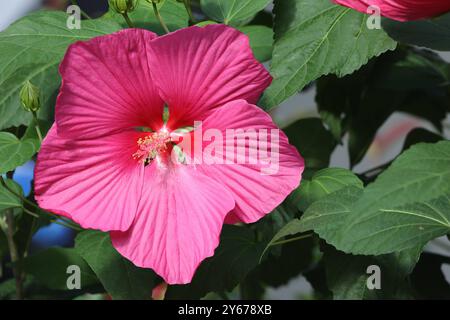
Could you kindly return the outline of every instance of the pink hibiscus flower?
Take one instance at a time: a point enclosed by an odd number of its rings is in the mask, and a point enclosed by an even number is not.
[[[364,13],[368,13],[367,10],[369,6],[375,6],[379,8],[383,16],[400,21],[407,21],[433,17],[444,13],[450,11],[450,0],[333,0],[337,3],[354,9]]]
[[[35,173],[35,197],[41,207],[72,219],[83,227],[109,231],[114,247],[124,256],[140,267],[152,268],[170,284],[189,283],[200,262],[213,254],[224,222],[254,222],[273,210],[299,184],[304,165],[303,160],[282,132],[268,142],[268,153],[277,158],[277,170],[271,174],[262,173],[267,165],[267,156],[261,161],[222,163],[218,162],[173,161],[174,145],[183,146],[192,137],[194,148],[182,147],[189,160],[197,157],[195,150],[206,151],[211,148],[212,141],[198,140],[199,128],[185,134],[175,130],[202,121],[202,130],[210,129],[227,137],[220,144],[241,147],[246,155],[253,151],[252,137],[228,141],[228,129],[268,131],[277,129],[269,116],[254,104],[271,81],[271,77],[262,65],[254,59],[247,37],[234,29],[221,25],[211,25],[203,28],[191,27],[160,37],[146,30],[130,29],[71,45],[60,67],[62,83],[56,106],[56,121],[44,141],[38,157]],[[208,159],[221,157],[220,147],[208,154]],[[163,121],[164,105],[170,110],[168,122]]]

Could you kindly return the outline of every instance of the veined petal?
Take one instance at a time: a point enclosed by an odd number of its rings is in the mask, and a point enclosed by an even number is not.
[[[212,255],[219,242],[219,237],[225,216],[236,205],[230,193],[221,184],[198,172],[193,167],[181,166],[176,168],[160,169],[156,163],[146,169],[145,185],[137,216],[131,228],[125,232],[112,232],[111,237],[114,247],[124,256],[140,267],[151,268],[161,276],[170,284],[184,284],[190,282],[196,269],[203,260]]]
[[[447,0],[333,0],[337,3],[354,9],[364,13],[373,13],[373,11],[368,12],[368,7],[378,7],[381,15],[399,21],[407,21],[433,17],[444,13],[450,11],[450,2]]]
[[[210,139],[211,143],[203,141],[202,148],[202,163],[196,166],[198,170],[203,172],[210,177],[223,184],[231,191],[236,202],[236,207],[227,219],[226,223],[233,223],[238,220],[248,223],[257,221],[276,207],[299,185],[304,167],[304,161],[294,146],[290,145],[287,137],[273,122],[270,116],[259,108],[242,100],[238,100],[216,109],[206,118],[202,125],[203,139],[213,130],[222,137],[222,148],[216,138]],[[217,147],[210,147],[213,140]],[[210,153],[207,148],[215,151]],[[193,135],[195,140],[195,131]]]
[[[163,125],[162,115],[163,111],[163,102],[158,95],[150,74],[148,63],[148,52],[147,48],[156,35],[148,31],[139,29],[128,29],[109,35],[98,37],[85,42],[77,42],[70,46],[60,67],[60,72],[62,76],[62,84],[56,107],[56,119],[59,134],[68,137],[76,135],[85,138],[97,137],[127,129],[144,126],[157,130]]]
[[[136,149],[136,141],[142,133],[135,132],[134,130],[112,135],[99,139],[76,140],[59,137],[55,124],[46,136],[39,152],[35,170],[35,197],[40,207],[49,211],[63,215],[72,219],[84,228],[99,229],[103,231],[118,230],[127,230],[131,224],[135,216],[142,188],[143,166],[139,165],[131,156]]]
[[[194,120],[202,120],[209,111],[230,101],[238,99],[244,99],[252,103],[256,103],[260,95],[271,82],[271,76],[265,69],[254,57],[249,45],[248,37],[235,29],[224,25],[210,25],[203,27],[193,27],[182,29],[153,40],[150,49],[152,53],[149,57],[150,68],[156,84],[160,90],[160,94],[169,107],[170,115],[168,126],[174,129],[187,125],[191,125]]]

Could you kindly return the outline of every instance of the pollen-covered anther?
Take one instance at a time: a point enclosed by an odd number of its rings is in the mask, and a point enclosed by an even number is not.
[[[133,159],[137,160],[141,163],[146,164],[150,162],[157,157],[160,153],[165,151],[168,147],[168,145],[171,141],[170,134],[166,131],[157,131],[159,132],[154,132],[143,138],[139,138],[137,141],[138,149],[133,155]]]

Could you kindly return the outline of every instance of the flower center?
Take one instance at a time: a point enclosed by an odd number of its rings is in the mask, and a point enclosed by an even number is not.
[[[170,135],[167,130],[161,130],[161,131],[149,133],[146,137],[140,138],[137,142],[138,146],[138,150],[133,154],[133,159],[137,160],[141,163],[148,164],[160,154],[168,149],[168,145],[171,141]]]

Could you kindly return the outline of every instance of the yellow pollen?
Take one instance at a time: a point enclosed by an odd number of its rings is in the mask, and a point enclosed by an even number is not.
[[[168,148],[168,144],[171,140],[169,132],[165,130],[160,131],[151,133],[147,136],[143,138],[139,138],[137,141],[138,149],[133,155],[133,159],[138,160],[140,163],[147,164],[149,163],[158,156],[158,154],[162,152]]]

